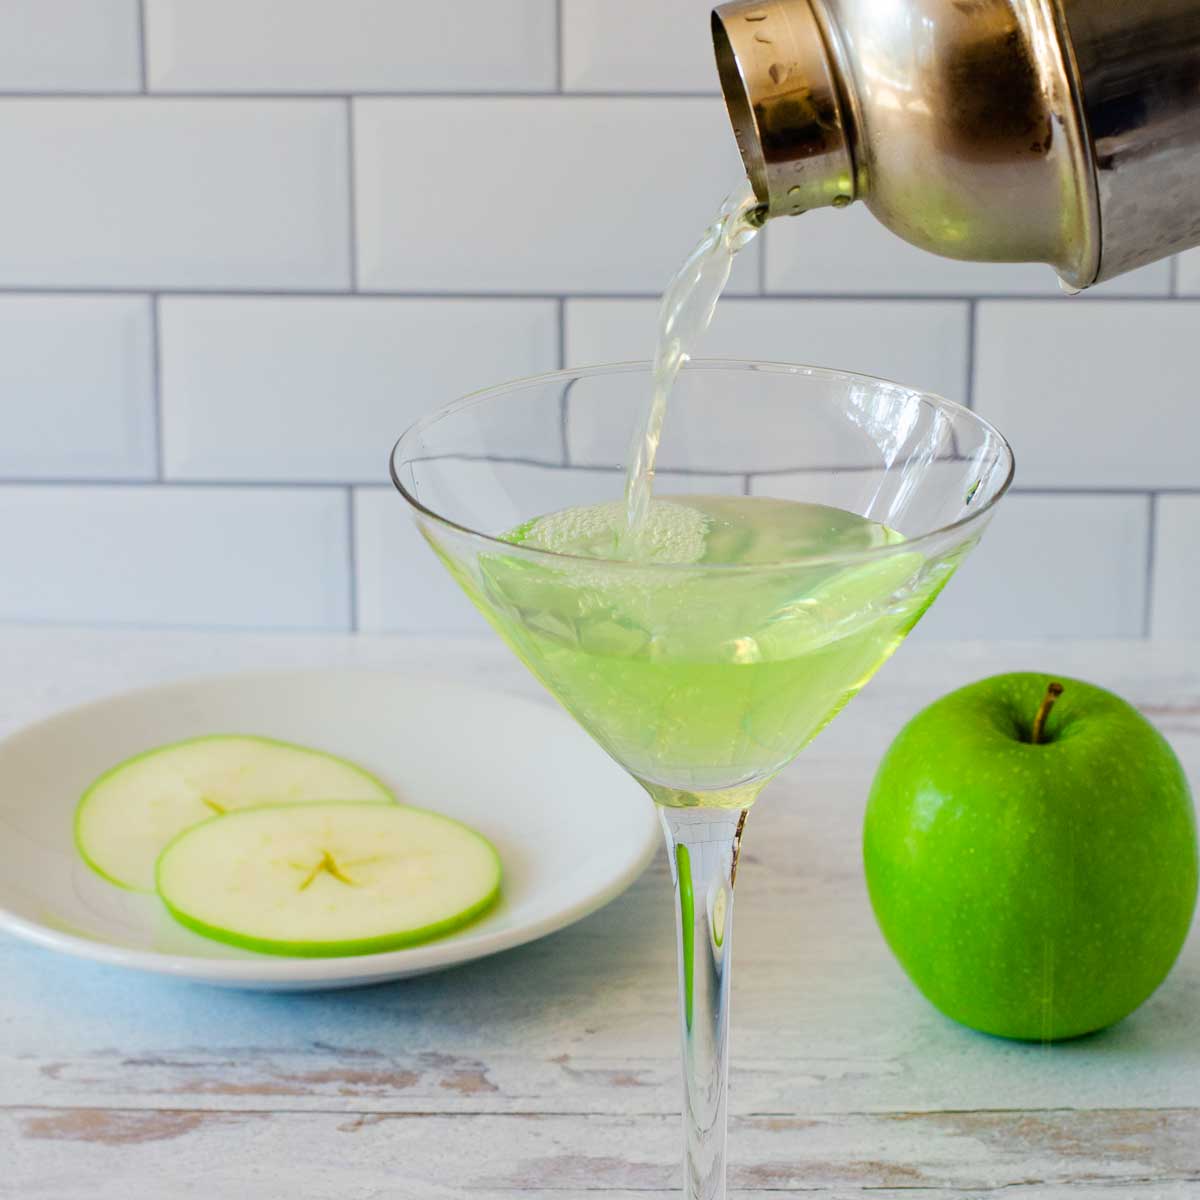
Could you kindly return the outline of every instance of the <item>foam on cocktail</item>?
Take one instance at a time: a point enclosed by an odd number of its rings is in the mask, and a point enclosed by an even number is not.
[[[694,563],[704,556],[711,519],[697,507],[657,499],[649,507],[632,543],[621,539],[626,510],[624,502],[617,502],[567,509],[538,518],[509,535],[508,540],[557,553],[611,559],[624,548],[632,559],[646,563]]]

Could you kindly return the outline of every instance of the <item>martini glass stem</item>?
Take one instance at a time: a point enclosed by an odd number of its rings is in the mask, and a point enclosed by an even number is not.
[[[660,807],[675,892],[684,1090],[684,1194],[687,1200],[724,1200],[726,1193],[726,1153],[729,1002],[732,946],[733,886],[746,810]]]

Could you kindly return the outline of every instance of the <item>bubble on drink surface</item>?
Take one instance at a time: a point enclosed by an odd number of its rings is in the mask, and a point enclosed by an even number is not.
[[[527,547],[564,554],[594,558],[632,558],[641,564],[689,564],[698,562],[705,556],[711,518],[697,508],[669,501],[653,500],[633,547],[618,546],[624,532],[626,509],[622,501],[566,509],[537,519],[520,527],[507,539]]]

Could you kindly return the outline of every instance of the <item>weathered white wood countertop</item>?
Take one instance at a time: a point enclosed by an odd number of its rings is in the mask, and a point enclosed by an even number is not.
[[[320,994],[267,995],[213,990],[72,961],[0,936],[0,1196],[57,1200],[280,1200],[544,1196],[562,1200],[675,1196],[680,1176],[674,950],[666,866],[661,862],[609,908],[542,942],[445,973],[365,990]],[[732,1194],[963,1200],[1001,1193],[1028,1200],[1180,1200],[1200,1196],[1200,936],[1195,932],[1170,979],[1137,1014],[1102,1035],[1045,1048],[976,1036],[938,1016],[908,984],[875,929],[861,875],[858,838],[865,795],[878,757],[909,714],[951,687],[1003,669],[1046,669],[1108,685],[1142,707],[1162,728],[1200,786],[1200,644],[1084,643],[1045,645],[937,644],[916,639],[765,795],[749,822],[738,887],[730,1146]],[[7,629],[0,632],[0,736],[59,708],[117,690],[194,673],[318,664],[425,668],[532,695],[537,689],[498,643],[464,641]]]

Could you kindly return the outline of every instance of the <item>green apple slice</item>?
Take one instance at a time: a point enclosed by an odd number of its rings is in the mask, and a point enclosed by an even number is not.
[[[164,846],[185,829],[219,813],[267,803],[326,801],[331,799],[394,802],[394,797],[381,781],[355,764],[319,751],[261,737],[242,735],[213,735],[160,747],[120,763],[94,781],[82,796],[75,814],[75,838],[80,854],[91,867],[109,881],[130,890],[154,891],[154,865]]]
[[[208,820],[180,834],[159,856],[156,874],[158,893],[175,919],[204,936],[264,953],[307,957],[369,954],[425,941],[459,927],[487,909],[498,897],[502,870],[495,848],[481,835],[451,818],[408,806],[346,802],[250,808]]]

